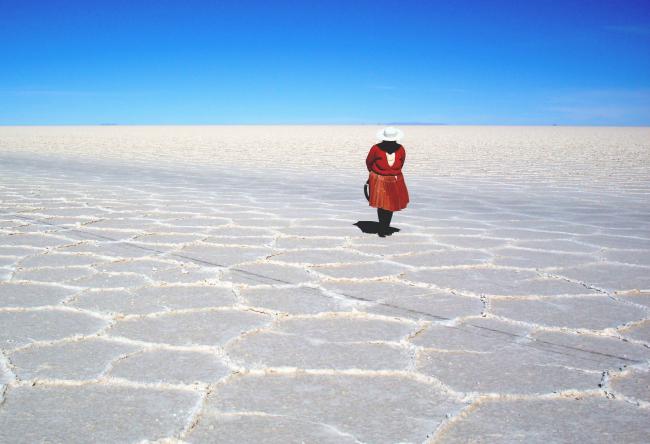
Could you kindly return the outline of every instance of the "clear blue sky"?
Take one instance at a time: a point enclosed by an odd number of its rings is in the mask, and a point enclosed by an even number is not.
[[[126,1],[0,0],[0,124],[177,124],[434,122],[452,124],[543,124],[650,125],[650,1],[617,0],[373,1],[243,1]]]

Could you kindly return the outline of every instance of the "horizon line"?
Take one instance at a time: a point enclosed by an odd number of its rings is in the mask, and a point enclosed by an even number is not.
[[[132,126],[240,126],[381,126],[388,125],[411,126],[487,126],[540,127],[638,127],[643,128],[650,127],[650,123],[640,124],[570,124],[548,123],[533,124],[517,123],[438,123],[434,122],[430,123],[424,122],[383,122],[349,123],[339,122],[337,123],[48,123],[36,124],[26,123],[8,124],[0,123],[0,127],[62,127],[69,126],[92,127],[108,127],[117,126],[121,127]]]

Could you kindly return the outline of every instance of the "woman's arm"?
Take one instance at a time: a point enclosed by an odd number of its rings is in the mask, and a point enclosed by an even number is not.
[[[397,165],[398,163],[398,169],[399,167],[400,171],[404,164],[406,155],[406,152],[403,146],[399,149],[398,153],[398,160]]]
[[[370,173],[371,170],[376,158],[376,149],[374,145],[370,150],[367,156],[366,161],[367,168]]]

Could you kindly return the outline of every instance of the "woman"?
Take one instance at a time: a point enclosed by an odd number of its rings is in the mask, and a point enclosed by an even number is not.
[[[401,170],[405,160],[405,148],[396,142],[404,135],[401,131],[392,127],[386,127],[376,135],[382,142],[372,146],[367,156],[366,163],[369,173],[369,206],[377,208],[379,224],[378,235],[382,237],[392,234],[389,229],[393,212],[398,211],[406,207],[409,201],[408,193]]]

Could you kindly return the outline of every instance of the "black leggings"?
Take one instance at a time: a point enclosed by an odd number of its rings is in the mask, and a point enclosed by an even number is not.
[[[379,233],[385,233],[389,228],[393,213],[392,211],[386,210],[381,208],[377,208],[378,217],[379,225]]]

